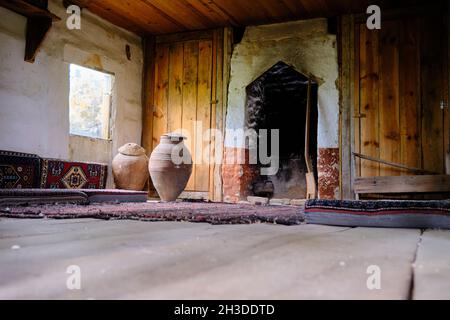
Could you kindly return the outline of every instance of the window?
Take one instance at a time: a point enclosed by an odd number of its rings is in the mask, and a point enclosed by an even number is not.
[[[110,117],[111,111],[112,91],[114,80],[114,76],[110,74],[83,67],[71,63],[70,68],[70,95],[69,99],[70,113],[70,134],[84,136],[93,138],[110,139]]]

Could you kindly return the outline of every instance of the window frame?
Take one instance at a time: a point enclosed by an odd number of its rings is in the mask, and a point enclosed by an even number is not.
[[[105,141],[112,142],[113,138],[113,119],[115,112],[115,108],[114,110],[115,102],[114,104],[116,93],[116,77],[115,73],[110,71],[99,68],[93,67],[72,62],[68,64],[69,84],[69,93],[68,98],[69,102],[69,136],[74,137],[78,137],[87,139]],[[109,118],[107,123],[108,127],[108,137],[95,137],[71,132],[71,127],[70,110],[71,106],[70,102],[71,92],[71,79],[70,74],[72,65],[83,68],[102,73],[111,76],[111,88],[110,93],[109,114]]]

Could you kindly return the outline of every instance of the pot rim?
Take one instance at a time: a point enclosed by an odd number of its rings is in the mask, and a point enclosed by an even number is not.
[[[170,139],[173,142],[177,142],[185,140],[187,140],[187,137],[182,134],[175,132],[171,132],[173,133],[167,133],[162,135],[162,137],[166,137]]]
[[[135,143],[126,143],[126,144],[122,146],[118,149],[118,153],[129,156],[139,156],[146,155],[145,149]]]

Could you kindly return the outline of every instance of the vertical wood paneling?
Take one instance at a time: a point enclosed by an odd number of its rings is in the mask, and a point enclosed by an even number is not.
[[[398,21],[385,21],[382,26],[380,37],[381,44],[380,57],[381,78],[379,98],[380,100],[379,124],[380,148],[380,158],[384,160],[394,162],[399,164],[401,160],[400,153],[400,145],[401,141],[400,137],[399,104],[399,25]],[[386,165],[380,164],[380,176],[391,176],[400,175],[400,170]]]
[[[167,132],[167,115],[168,107],[169,85],[169,46],[165,44],[157,45],[156,51],[155,72],[154,110],[153,115],[153,148],[159,144],[161,135]]]
[[[400,56],[399,73],[400,77],[399,82],[400,109],[401,159],[400,163],[411,167],[422,168],[421,149],[421,141],[420,137],[421,127],[420,70],[420,46],[419,29],[420,21],[416,19],[407,20],[401,21]],[[413,173],[406,171],[402,171],[402,175],[410,175]]]
[[[183,116],[182,123],[183,129],[189,132],[188,138],[185,142],[191,153],[194,163],[196,159],[195,144],[195,132],[194,128],[197,118],[197,92],[198,70],[198,56],[199,58],[198,49],[198,41],[189,41],[184,44],[184,61],[183,84]],[[194,166],[190,179],[186,188],[187,191],[195,191],[195,185],[196,167]]]
[[[183,107],[182,109],[183,99],[182,85],[183,73],[183,49],[184,51],[183,43],[174,43],[170,45],[169,72],[169,95],[168,99],[169,103],[168,114],[168,131],[171,132],[179,131],[182,126],[182,115]]]
[[[361,134],[360,145],[361,153],[370,156],[380,158],[380,152],[379,110],[379,31],[369,30],[364,26],[360,26],[360,31],[360,84],[361,92],[360,97],[359,114],[361,126]],[[378,176],[380,165],[377,163],[365,160],[361,160],[361,175],[366,177],[371,176]]]
[[[358,64],[360,80],[357,85],[360,96],[356,103],[362,116],[360,120],[360,149],[362,154],[411,167],[421,168],[438,173],[445,173],[449,137],[448,110],[440,107],[441,100],[448,101],[448,81],[446,29],[441,10],[430,9],[420,16],[415,15],[403,16],[382,22],[382,27],[379,33],[378,44],[373,44],[377,33],[369,30],[361,25],[358,39],[356,39],[359,50]],[[378,173],[372,168],[378,164],[362,162],[360,175],[364,177],[375,175],[383,176],[414,175],[412,172],[380,164]],[[378,151],[373,143],[372,137],[378,135]],[[374,111],[372,106],[378,106],[378,112]],[[375,72],[378,67],[378,78]],[[374,51],[378,45],[378,51]]]
[[[222,128],[222,109],[216,110],[219,103],[218,99],[222,100],[221,93],[217,94],[217,83],[223,83],[216,78],[223,77],[222,63],[223,59],[223,30],[218,30],[210,33],[209,39],[206,32],[198,32],[198,38],[192,33],[188,39],[172,36],[169,41],[156,41],[155,78],[153,127],[154,147],[159,143],[159,135],[181,129],[188,137],[186,144],[192,154],[194,163],[192,175],[185,190],[189,193],[207,193],[210,199],[216,198],[216,194],[220,195],[221,191],[220,186],[216,187],[216,175],[220,175],[220,171],[202,157],[202,153],[208,155],[215,151],[215,147],[210,147],[211,140],[203,135],[211,128],[217,127]],[[196,132],[195,124],[200,124],[202,131]]]
[[[443,126],[443,112],[440,107],[440,102],[442,98],[442,90],[441,86],[442,82],[442,34],[442,22],[435,16],[427,16],[422,18],[421,31],[421,59],[422,115],[422,155],[424,168],[428,170],[443,173],[444,172],[444,156],[443,151],[444,147]]]
[[[197,117],[197,121],[202,122],[203,132],[211,127],[211,98],[212,64],[212,41],[199,41],[199,56],[198,79]],[[196,165],[195,185],[196,191],[209,191],[209,164],[203,162],[200,164]],[[203,142],[203,153],[210,153],[209,145],[209,141]]]

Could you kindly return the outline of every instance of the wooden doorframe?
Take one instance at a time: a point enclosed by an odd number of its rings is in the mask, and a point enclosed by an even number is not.
[[[446,112],[450,112],[450,20],[450,3],[447,3],[447,9],[446,14],[447,18],[445,22],[446,22],[447,32],[447,55],[446,68],[448,73],[447,84],[447,93],[446,95],[448,100],[447,103],[447,107],[448,111]],[[449,150],[446,155],[445,163],[446,173],[448,175],[450,175],[450,132],[448,142],[449,142],[448,149]],[[450,115],[449,113],[448,120],[448,127],[450,131]]]
[[[355,169],[354,158],[351,153],[355,150],[354,129],[354,120],[355,88],[355,66],[354,62],[355,58],[355,15],[344,15],[339,18],[337,44],[338,42],[339,88],[339,125],[340,163],[340,191],[341,199],[355,199],[355,194],[353,191],[353,180],[355,177]]]
[[[155,55],[156,45],[160,43],[167,43],[182,42],[192,40],[211,40],[213,44],[213,72],[211,98],[211,128],[220,130],[224,137],[225,131],[225,123],[229,77],[229,68],[231,59],[232,47],[232,35],[233,33],[231,28],[221,28],[219,29],[171,34],[159,36],[148,36],[143,39],[144,65],[143,71],[142,114],[142,145],[146,150],[149,155],[154,148],[153,141],[153,119],[154,105],[155,75]],[[212,164],[210,167],[210,173],[208,199],[212,201],[218,202],[222,201],[223,194],[221,168],[221,164]],[[213,154],[221,160],[223,156],[223,140],[221,141],[213,141],[214,150]],[[150,195],[156,195],[150,181],[149,186],[149,191]]]
[[[353,184],[356,177],[355,167],[356,168],[355,160],[352,155],[355,150],[355,108],[358,102],[358,95],[356,92],[358,78],[355,61],[355,35],[355,25],[367,17],[366,15],[344,15],[339,17],[337,41],[338,47],[339,83],[339,108],[340,112],[339,121],[340,168],[340,189],[341,199],[355,199],[355,194]],[[447,3],[446,13],[447,19],[447,67],[448,79],[447,88],[449,94],[450,92],[450,71],[448,66],[450,65],[450,22],[450,3]],[[445,162],[446,174],[450,174],[450,153],[445,154]],[[387,18],[390,19],[394,16],[402,12],[402,10],[398,10],[388,13]],[[418,13],[423,12],[424,8],[415,9]],[[447,108],[450,108],[450,101],[447,101]],[[450,129],[450,117],[448,117],[449,127]],[[450,136],[450,130],[446,133]],[[450,145],[447,149],[450,150]]]

